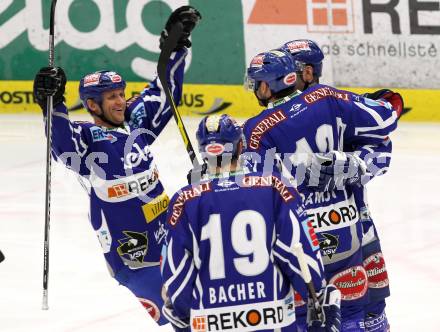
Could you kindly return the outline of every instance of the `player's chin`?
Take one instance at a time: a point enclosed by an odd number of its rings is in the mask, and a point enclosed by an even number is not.
[[[124,122],[125,118],[124,113],[126,113],[122,110],[115,110],[113,113],[114,122],[121,125]]]

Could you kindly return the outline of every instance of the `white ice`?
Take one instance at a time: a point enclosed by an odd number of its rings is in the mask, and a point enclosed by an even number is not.
[[[73,174],[54,162],[52,174],[52,190],[50,246],[49,311],[41,311],[45,189],[45,143],[40,115],[0,115],[0,172],[2,179],[0,183],[0,249],[7,257],[0,265],[0,332],[42,332],[131,331],[172,331],[171,326],[157,327],[131,293],[111,278],[106,269],[100,246],[88,221],[88,203],[86,195]],[[372,181],[368,186],[372,215],[379,230],[389,273],[392,295],[388,300],[387,313],[393,332],[418,331],[429,332],[440,331],[440,317],[438,313],[438,304],[440,297],[440,200],[440,125],[402,123],[392,137],[394,146],[392,166],[389,173]],[[176,126],[171,122],[152,149],[159,167],[161,178],[170,194],[185,183],[190,164]],[[198,119],[184,119],[190,134],[194,133]]]

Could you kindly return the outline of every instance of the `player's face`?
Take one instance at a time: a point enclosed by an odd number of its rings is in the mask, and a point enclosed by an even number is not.
[[[299,90],[303,91],[306,86],[306,84],[308,85],[313,83],[315,78],[314,79],[313,71],[313,67],[309,65],[307,65],[303,70],[302,72],[297,73],[297,78],[296,89]]]
[[[107,91],[102,94],[102,111],[107,119],[111,120],[114,123],[118,124],[122,124],[125,118],[124,116],[126,108],[126,101],[124,89],[117,89],[113,90]]]
[[[271,96],[271,91],[268,84],[267,83],[263,81],[264,82],[261,82],[258,88],[255,92],[255,94],[261,106],[267,106],[267,101],[269,101],[272,95]]]

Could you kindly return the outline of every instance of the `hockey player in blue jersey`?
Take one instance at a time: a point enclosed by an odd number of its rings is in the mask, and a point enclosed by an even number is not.
[[[119,74],[113,71],[101,71],[86,75],[80,82],[79,91],[81,100],[93,119],[93,123],[70,121],[66,107],[63,102],[66,78],[62,68],[43,68],[37,73],[34,83],[34,95],[45,114],[47,96],[53,95],[52,155],[80,175],[81,182],[86,184],[90,198],[90,221],[101,244],[110,273],[118,282],[131,290],[155,321],[160,325],[167,323],[160,310],[163,304],[162,283],[159,266],[160,250],[165,238],[164,217],[169,200],[159,179],[159,174],[149,147],[164,128],[172,116],[162,88],[162,82],[156,79],[136,97],[127,101],[125,97],[125,82]],[[171,14],[161,35],[161,45],[167,37],[167,32],[175,22],[182,22],[184,31],[169,62],[167,79],[177,103],[181,98],[186,51],[192,45],[188,38],[201,17],[197,10],[189,6],[184,6],[177,9]]]
[[[295,51],[301,55],[311,51],[311,44],[303,40],[278,50],[261,53],[253,58],[247,72],[247,84],[262,105],[268,107],[263,112],[247,121],[244,128],[249,154],[258,154],[260,161],[255,168],[260,169],[269,165],[267,152],[274,148],[283,165],[294,177],[299,190],[303,196],[305,205],[319,239],[327,280],[336,285],[342,292],[342,331],[365,331],[365,309],[369,302],[368,273],[363,263],[362,243],[364,239],[360,213],[361,209],[358,192],[366,180],[377,174],[375,165],[371,160],[389,144],[388,134],[394,129],[402,105],[397,103],[395,108],[385,100],[375,100],[315,83],[321,72],[321,62],[317,61],[313,68],[313,62],[291,56]],[[380,273],[376,279],[382,278],[382,286],[389,282],[385,273]],[[386,327],[377,325],[369,331],[386,331]]]
[[[367,331],[378,331],[386,329],[388,324],[385,312],[385,299],[389,294],[389,281],[379,239],[369,212],[365,184],[373,177],[387,172],[391,159],[392,141],[386,136],[382,142],[378,141],[376,145],[360,151],[359,157],[366,160],[366,166],[368,170],[363,177],[362,185],[352,187],[363,229],[362,247],[363,257],[363,264],[368,276],[368,295],[369,301],[365,308],[365,327]],[[319,82],[322,71],[324,55],[319,47],[315,42],[305,39],[288,41],[280,48],[292,55],[293,60],[301,64],[305,67],[310,65],[309,72],[304,72],[304,87],[300,86],[299,89],[303,91]],[[387,89],[383,89],[372,93],[362,95],[370,99],[386,101],[392,104],[399,118],[403,108],[403,101],[400,95]],[[318,170],[315,175],[321,178],[321,190],[325,190],[325,186],[333,186],[344,178],[334,174],[334,168],[318,167],[313,167],[313,170]],[[347,146],[343,150],[350,153],[354,152],[353,147]],[[311,166],[309,174],[313,172]]]
[[[170,203],[167,215],[167,245],[164,249],[163,268],[164,285],[170,300],[163,309],[164,314],[178,331],[206,332],[211,331],[296,331],[296,324],[293,288],[306,298],[305,285],[293,249],[297,243],[302,243],[314,286],[319,292],[320,304],[324,311],[320,319],[309,320],[309,331],[339,331],[339,292],[332,284],[325,287],[318,243],[297,192],[286,185],[279,174],[246,173],[240,166],[240,156],[243,144],[241,127],[227,115],[205,117],[201,122],[196,135],[201,153],[208,165],[208,179],[183,188],[175,194]]]

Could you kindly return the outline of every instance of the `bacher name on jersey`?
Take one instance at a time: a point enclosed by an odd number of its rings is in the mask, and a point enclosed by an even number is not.
[[[164,285],[173,305],[173,313],[165,311],[170,320],[174,318],[187,321],[194,331],[251,331],[258,330],[271,331],[275,328],[296,328],[293,288],[307,299],[307,294],[292,247],[295,243],[302,242],[316,290],[322,289],[324,283],[323,272],[316,236],[305,213],[298,192],[287,186],[280,176],[275,174],[264,176],[260,173],[238,172],[234,176],[214,178],[195,185],[182,188],[171,200],[167,215],[168,245],[164,253],[163,268]]]

